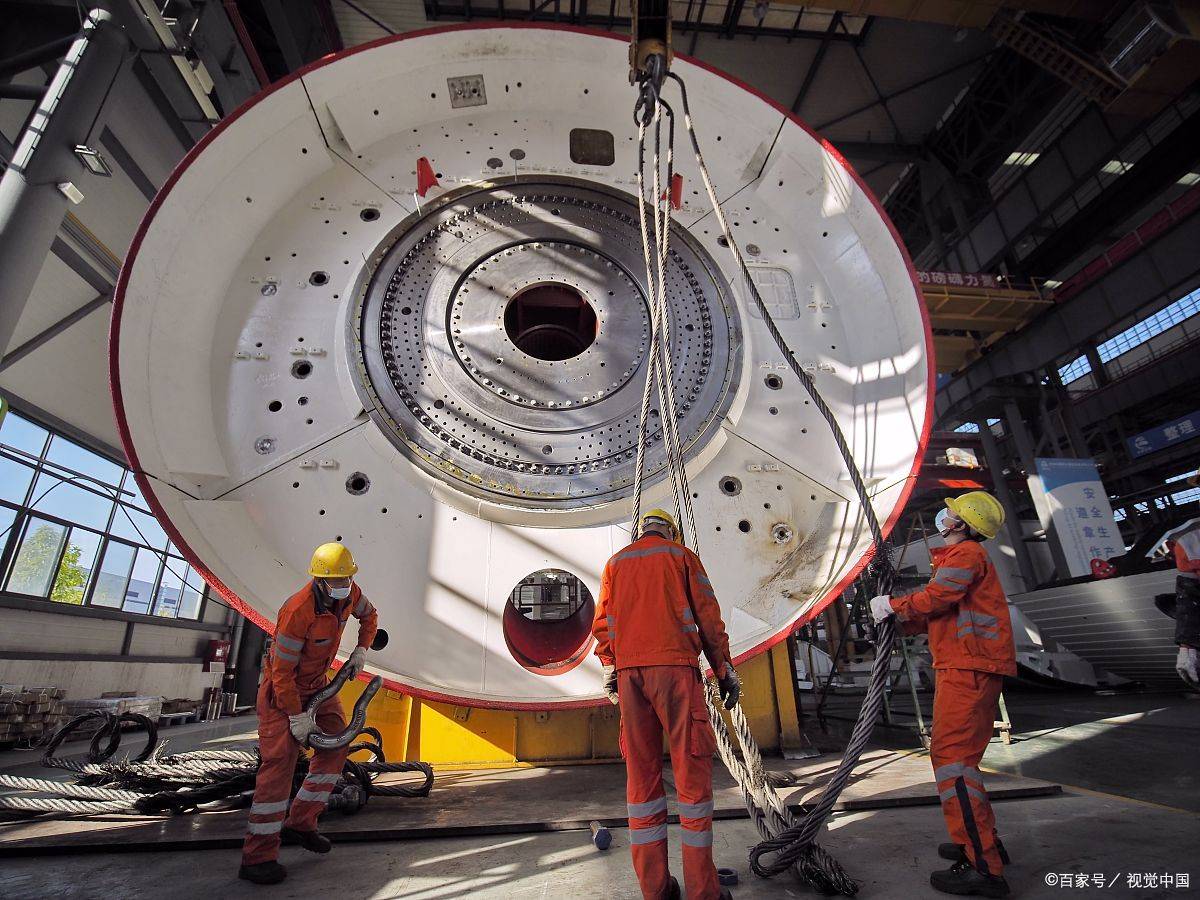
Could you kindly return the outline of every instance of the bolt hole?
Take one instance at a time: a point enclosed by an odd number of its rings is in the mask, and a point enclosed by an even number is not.
[[[319,516],[323,516],[326,514],[326,510],[324,509],[320,509],[319,512]]]
[[[720,480],[719,485],[722,492],[728,496],[735,496],[740,493],[742,489],[742,485],[739,479],[733,476],[725,476]]]
[[[298,405],[303,406],[308,404],[309,400],[308,396],[300,396],[297,400]]]
[[[370,486],[370,481],[367,475],[361,472],[354,472],[346,480],[345,485],[347,492],[356,496],[364,494],[367,492]]]
[[[362,220],[368,222],[377,220],[380,216],[380,212],[379,209],[372,207],[366,207],[360,211],[359,215]]]
[[[315,271],[310,274],[309,283],[314,286],[322,286],[328,283],[329,277],[327,273],[322,271]]]
[[[306,378],[313,372],[313,364],[307,360],[298,360],[291,366],[291,373],[293,377],[300,379]]]
[[[751,530],[751,523],[747,520],[744,519],[739,521],[738,526],[739,530],[744,533],[749,533]]]
[[[777,415],[778,413],[778,408],[774,407],[770,407],[768,411],[769,411],[769,414],[773,415]]]
[[[780,390],[783,386],[783,379],[778,374],[772,373],[764,377],[764,382],[767,387],[772,390]]]
[[[268,408],[270,412],[279,412],[282,408],[282,403],[278,400],[273,400],[268,404]]]

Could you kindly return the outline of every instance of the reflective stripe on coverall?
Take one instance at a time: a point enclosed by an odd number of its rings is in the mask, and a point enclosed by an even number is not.
[[[953,842],[963,845],[971,863],[984,874],[1001,875],[1003,867],[997,850],[994,817],[978,766],[993,732],[996,712],[1004,675],[1016,675],[1015,654],[1007,602],[998,577],[984,549],[977,541],[968,541],[931,550],[934,577],[924,590],[892,600],[892,607],[908,635],[927,630],[936,673],[933,725],[930,753],[947,828]]]
[[[730,663],[728,640],[710,579],[696,554],[681,545],[650,533],[616,554],[605,566],[593,629],[600,661],[617,669],[621,719],[621,745],[627,768],[627,797],[632,861],[645,899],[652,900],[665,896],[669,882],[667,851],[667,802],[662,779],[663,733],[667,735],[682,830],[685,890],[689,900],[715,900],[721,892],[712,857],[712,757],[717,745],[709,723],[697,659],[702,650],[716,673]]]
[[[288,716],[299,713],[312,695],[327,685],[327,671],[336,655],[346,621],[352,613],[359,621],[358,646],[369,647],[377,630],[377,612],[355,584],[346,601],[327,601],[314,582],[290,598],[281,609],[257,698],[260,762],[243,850],[243,864],[250,865],[277,859],[282,826],[301,831],[313,831],[331,793],[341,774],[347,749],[313,752],[308,772],[289,810],[288,805],[300,746],[290,733]],[[323,703],[315,715],[318,730],[336,734],[348,724],[337,696]]]

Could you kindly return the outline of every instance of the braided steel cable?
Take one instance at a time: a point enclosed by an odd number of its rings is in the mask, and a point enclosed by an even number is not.
[[[4,774],[0,774],[0,787],[77,799],[111,801],[133,801],[143,796],[137,792],[103,787],[85,785],[47,779],[42,779]]]
[[[763,841],[751,851],[751,869],[767,878],[790,868],[803,880],[822,892],[852,895],[859,889],[834,858],[815,843],[815,837],[838,798],[869,739],[882,705],[894,635],[894,623],[888,620],[875,632],[876,654],[871,683],[840,764],[816,803],[799,822],[793,817],[766,774],[760,752],[740,705],[735,705],[730,715],[743,758],[738,758],[710,682],[706,692],[710,718],[723,762],[734,776]],[[894,575],[883,534],[866,483],[833,411],[785,341],[752,279],[751,272],[729,227],[706,166],[692,120],[685,84],[675,73],[667,73],[679,86],[685,125],[710,204],[748,292],[776,346],[826,422],[848,472],[873,542],[873,558],[870,570],[878,579],[878,593],[889,593]],[[681,457],[677,466],[671,450],[678,447],[676,431],[672,442],[668,405],[660,399],[668,457],[677,497],[681,486],[687,502],[686,519],[695,536],[695,527]],[[642,172],[646,114],[639,118],[639,190],[644,210],[645,202]],[[643,214],[643,243],[649,277],[649,242]],[[640,508],[640,492],[635,491],[635,517]],[[655,172],[657,177],[659,161],[656,141]],[[655,96],[654,122],[660,119]],[[659,203],[656,178],[655,212]],[[642,450],[639,446],[639,474],[640,478]]]

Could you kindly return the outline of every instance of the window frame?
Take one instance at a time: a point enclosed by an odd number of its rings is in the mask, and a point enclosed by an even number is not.
[[[31,478],[21,503],[0,499],[0,506],[15,514],[6,534],[0,536],[0,594],[1,606],[41,603],[58,611],[67,608],[78,611],[102,613],[102,617],[159,623],[204,625],[211,588],[173,542],[169,531],[158,522],[165,536],[162,547],[154,547],[147,542],[112,533],[120,516],[137,511],[157,519],[140,490],[130,490],[135,474],[123,461],[117,460],[17,410],[9,409],[6,418],[12,416],[47,432],[37,455],[17,447],[8,447],[0,434],[0,455],[31,470]],[[36,520],[67,529],[66,537],[55,561],[50,585],[45,597],[11,590],[9,584],[18,554],[30,527]],[[42,474],[112,502],[103,526],[79,522],[34,508],[37,503],[49,490],[37,491]],[[99,537],[99,545],[79,605],[52,600],[54,587],[75,528]],[[92,605],[102,564],[112,542],[129,547],[133,552],[119,607]],[[89,452],[119,467],[122,474],[115,485],[47,458],[55,441],[62,441]],[[140,551],[150,552],[156,564],[146,614],[125,609],[129,584]],[[180,601],[170,617],[155,613],[167,568],[180,582]],[[181,617],[183,590],[189,585],[188,574],[194,571],[200,582],[194,618]],[[141,533],[135,522],[132,533]]]

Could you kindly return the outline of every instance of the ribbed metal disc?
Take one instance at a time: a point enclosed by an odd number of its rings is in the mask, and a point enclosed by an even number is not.
[[[364,398],[391,438],[409,457],[473,494],[520,505],[574,507],[617,499],[632,490],[640,408],[648,365],[650,323],[641,239],[634,199],[600,187],[538,178],[447,195],[436,207],[403,223],[382,245],[356,323]],[[682,441],[692,447],[716,424],[731,398],[741,348],[726,293],[714,276],[717,269],[683,229],[674,228],[667,271],[670,342]],[[663,463],[660,412],[655,401],[650,421],[650,472],[659,472]]]

